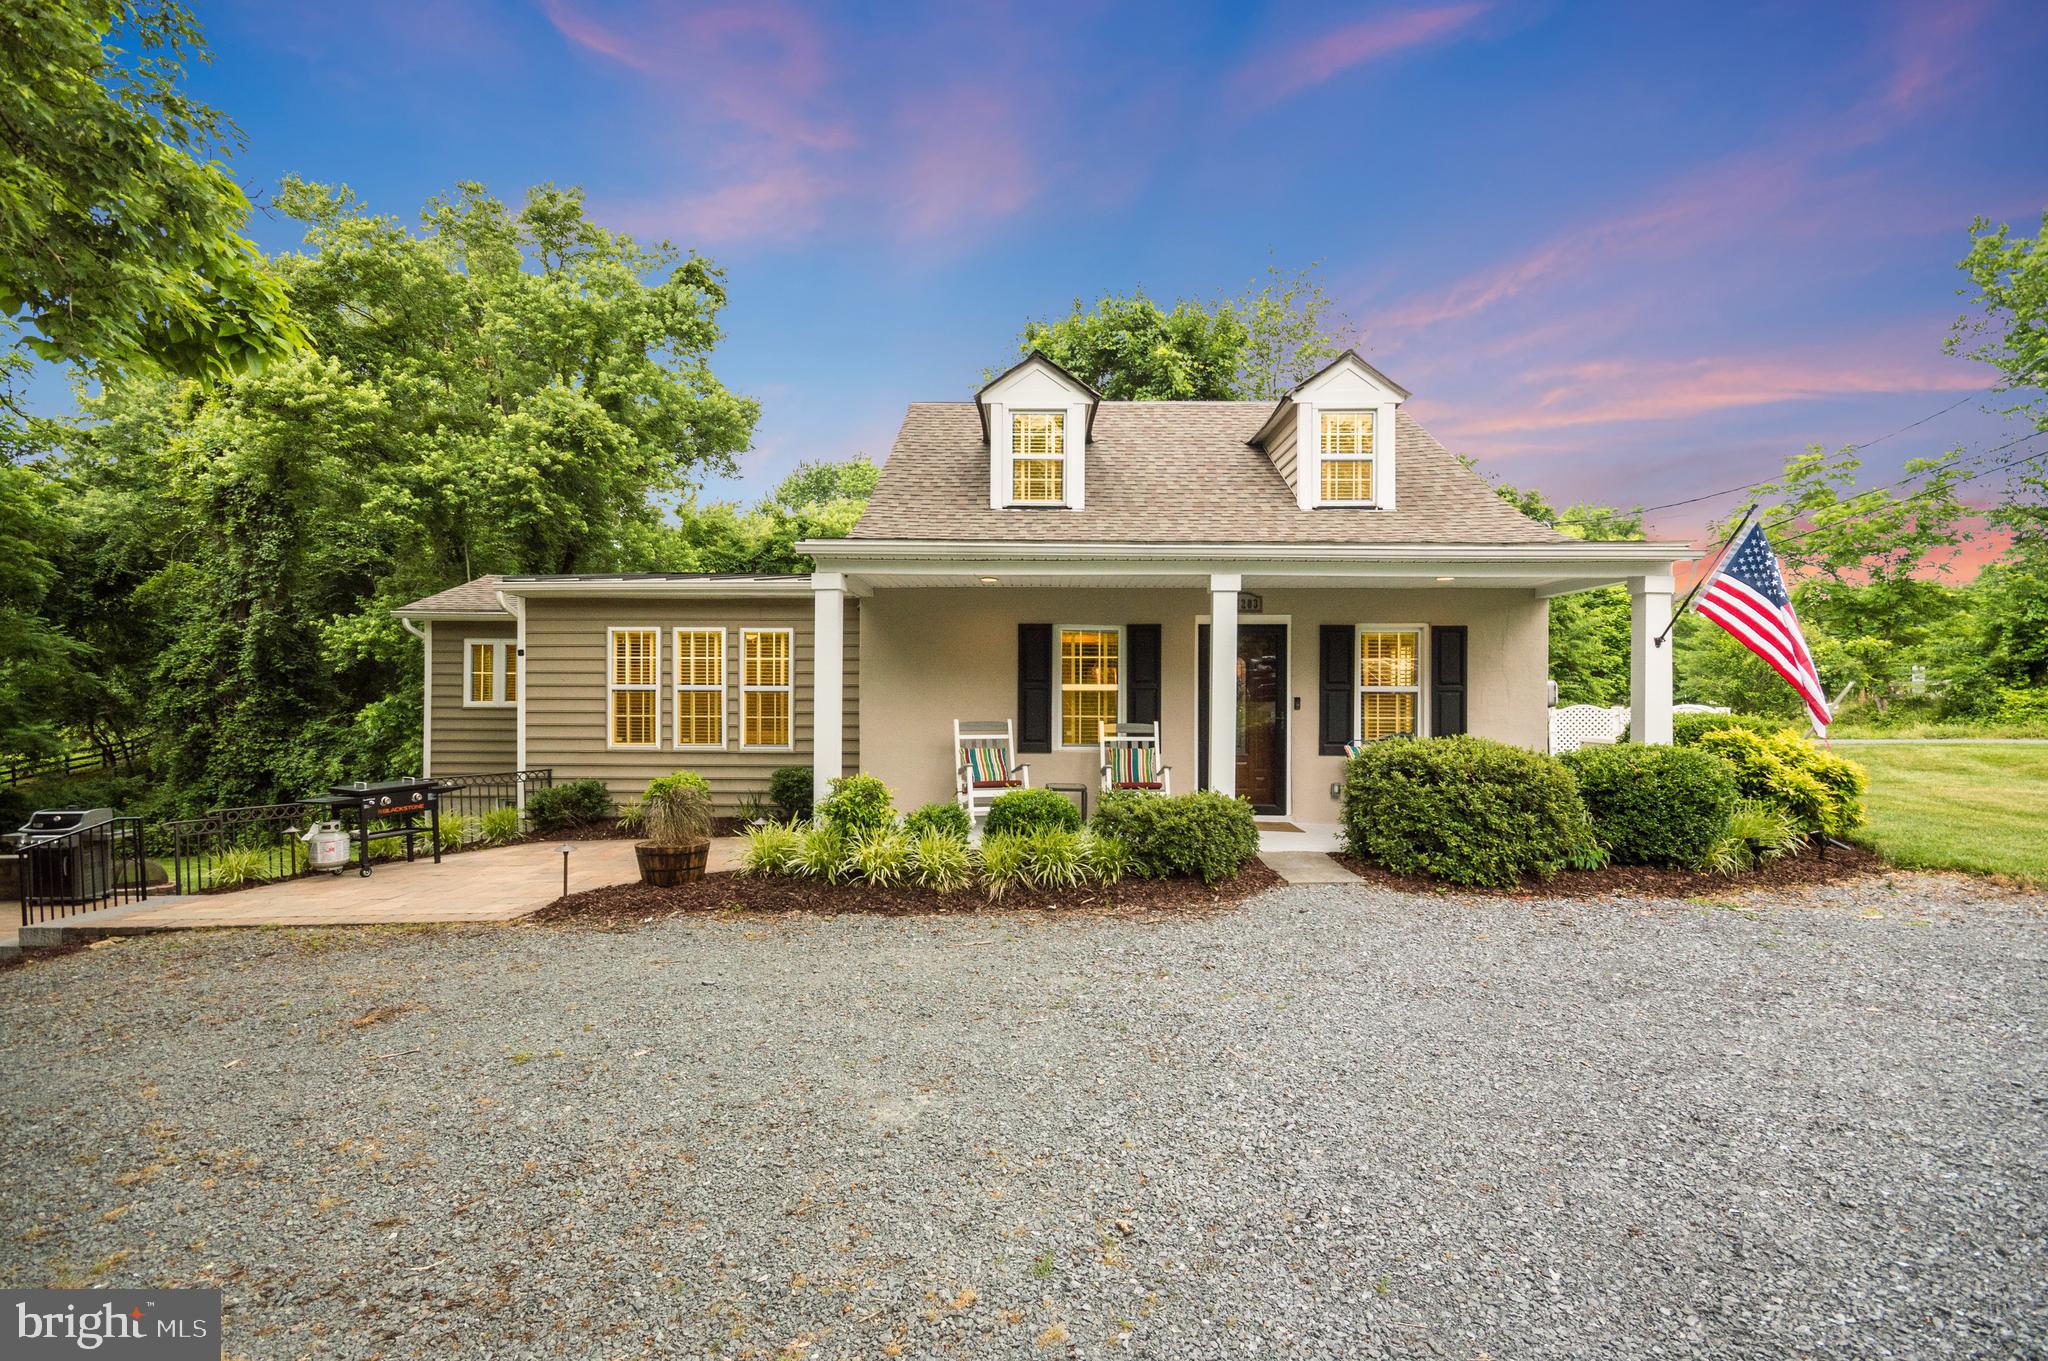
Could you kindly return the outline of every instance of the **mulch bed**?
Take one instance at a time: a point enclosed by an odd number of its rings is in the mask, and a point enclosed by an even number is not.
[[[1729,876],[1690,870],[1641,866],[1612,866],[1596,871],[1563,871],[1549,881],[1529,881],[1513,888],[1465,887],[1425,878],[1398,875],[1338,851],[1331,857],[1374,886],[1412,893],[1534,899],[1624,896],[1643,898],[1691,898],[1850,881],[1890,871],[1880,855],[1865,848],[1830,848],[1825,858],[1810,850],[1779,858],[1745,874]]]
[[[680,915],[731,913],[764,914],[781,913],[902,915],[1042,911],[1132,914],[1201,912],[1229,906],[1284,883],[1279,876],[1256,860],[1231,879],[1209,887],[1194,879],[1151,880],[1129,879],[1111,887],[1085,886],[1062,890],[1014,889],[993,903],[979,887],[946,893],[910,886],[879,888],[861,885],[832,885],[809,879],[780,876],[756,878],[729,872],[713,873],[696,882],[672,888],[657,888],[635,883],[607,887],[562,897],[524,920],[533,924],[630,925]]]

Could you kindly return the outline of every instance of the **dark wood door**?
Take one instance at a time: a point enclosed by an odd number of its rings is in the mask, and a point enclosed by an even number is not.
[[[1285,810],[1287,787],[1287,725],[1289,700],[1286,647],[1287,630],[1284,625],[1240,623],[1237,660],[1236,789],[1260,813],[1279,814]],[[1200,631],[1199,663],[1200,747],[1200,785],[1207,787],[1209,733],[1207,729],[1209,629],[1205,624]]]

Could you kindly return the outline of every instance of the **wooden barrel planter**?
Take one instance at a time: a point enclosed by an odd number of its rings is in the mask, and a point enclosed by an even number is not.
[[[681,847],[663,846],[650,842],[636,843],[635,849],[642,883],[652,886],[668,887],[702,879],[708,859],[709,841]]]

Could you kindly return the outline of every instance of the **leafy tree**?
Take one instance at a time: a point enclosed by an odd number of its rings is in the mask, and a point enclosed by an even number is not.
[[[879,468],[863,456],[843,463],[804,463],[754,506],[745,510],[729,503],[681,507],[676,524],[653,534],[641,555],[660,570],[773,573],[809,571],[814,563],[794,547],[802,539],[846,536],[857,521],[880,476]]]
[[[1090,309],[1077,299],[1067,317],[1027,322],[1017,341],[1018,354],[1039,350],[1110,400],[1273,400],[1343,351],[1348,326],[1309,268],[1288,276],[1276,267],[1235,299],[1208,302],[1183,299],[1164,310],[1140,288],[1128,296],[1104,295]]]
[[[240,135],[227,118],[180,90],[187,61],[209,59],[191,12],[174,0],[43,0],[0,8],[0,308],[31,350],[46,360],[79,363],[105,376],[151,368],[200,379],[225,378],[304,348],[305,334],[290,314],[283,288],[241,232],[250,203],[217,159]]]
[[[1958,319],[1944,347],[1950,353],[1964,353],[1998,367],[2003,376],[2002,386],[2008,391],[2033,394],[2010,409],[2027,415],[2036,430],[2048,430],[2048,401],[2041,396],[2048,387],[2048,211],[2044,211],[2040,232],[2032,238],[2012,236],[2009,226],[1978,218],[1971,227],[1972,248],[1959,265],[1975,289],[1969,300],[1981,311],[1978,317]]]

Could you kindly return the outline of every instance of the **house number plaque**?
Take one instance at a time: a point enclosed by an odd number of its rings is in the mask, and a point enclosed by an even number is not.
[[[1259,614],[1263,612],[1263,597],[1258,593],[1242,591],[1238,593],[1237,609],[1240,614]]]

